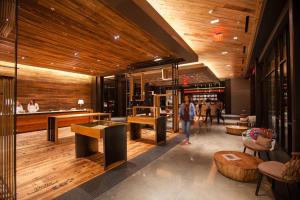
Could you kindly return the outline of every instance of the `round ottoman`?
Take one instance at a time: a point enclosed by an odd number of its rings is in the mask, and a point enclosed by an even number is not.
[[[248,127],[243,126],[231,125],[230,126],[226,126],[226,133],[234,135],[238,135],[241,136],[244,131],[248,130]]]
[[[259,163],[263,162],[262,160],[249,154],[235,151],[219,151],[214,154],[214,160],[216,164],[218,171],[223,175],[234,180],[243,182],[247,182],[252,181],[257,179],[258,175],[258,168],[257,168]],[[229,158],[230,157],[232,156],[228,155],[229,154],[233,155],[239,158],[238,160],[228,160],[223,156],[227,154]]]

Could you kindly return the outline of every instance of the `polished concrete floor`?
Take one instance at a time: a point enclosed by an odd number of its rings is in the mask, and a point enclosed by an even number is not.
[[[260,196],[256,197],[254,194],[256,186],[256,182],[248,183],[237,182],[227,178],[218,173],[212,159],[214,152],[221,150],[235,150],[242,151],[241,137],[226,134],[224,126],[213,125],[207,127],[203,126],[199,129],[195,127],[191,140],[192,145],[178,145],[160,157],[101,195],[96,199],[103,200],[113,199],[128,200],[183,200],[211,200],[228,200],[237,199],[242,200],[251,199],[273,199],[270,185],[266,179],[263,181],[260,192]]]

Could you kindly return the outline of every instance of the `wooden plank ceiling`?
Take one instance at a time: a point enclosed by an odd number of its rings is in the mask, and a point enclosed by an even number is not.
[[[226,78],[236,76],[241,76],[247,61],[247,57],[251,49],[261,9],[262,0],[231,0],[233,1],[216,0],[147,0],[175,30],[198,55],[200,63],[204,63],[215,73],[218,78]],[[248,32],[245,32],[246,16],[249,16]],[[219,22],[211,24],[211,21],[219,19]]]
[[[171,55],[176,56],[148,34],[132,23],[122,17],[99,0],[24,0],[20,1],[19,22],[19,63],[28,65],[37,66],[92,75],[108,75],[113,74],[124,69],[130,64],[152,59],[156,56],[161,57],[166,57]],[[13,43],[13,32],[6,38],[1,38],[1,42],[0,60],[5,61],[12,61],[14,56],[12,41]]]
[[[195,85],[203,83],[214,82],[218,82],[220,81],[215,75],[208,67],[201,63],[200,64],[196,64],[185,66],[179,66],[178,70],[179,80],[178,84],[181,85]],[[166,80],[172,78],[172,74],[171,67],[169,66],[162,66],[161,69],[157,69],[149,71],[146,71],[142,72],[144,75],[144,81],[145,83],[149,83],[150,85],[161,86],[171,86],[172,84],[172,80]],[[135,76],[133,77],[139,77],[140,73],[135,73],[131,75]],[[162,78],[162,69],[164,69],[164,81]],[[138,81],[139,83],[139,79],[135,79]]]

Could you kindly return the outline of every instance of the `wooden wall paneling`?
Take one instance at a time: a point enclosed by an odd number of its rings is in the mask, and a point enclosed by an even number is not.
[[[79,108],[78,99],[83,99],[84,103],[83,108],[91,108],[91,100],[92,80],[91,76],[68,73],[58,71],[32,67],[22,67],[24,66],[18,68],[18,83],[17,87],[18,91],[17,97],[20,102],[23,106],[23,108],[27,110],[27,105],[30,100],[34,98],[39,105],[40,111],[57,110],[65,109],[68,110],[72,108]]]
[[[13,30],[15,23],[15,14],[16,4],[16,0],[3,0],[5,1],[0,1],[0,11],[1,9],[0,16],[0,37],[2,37],[6,38]]]

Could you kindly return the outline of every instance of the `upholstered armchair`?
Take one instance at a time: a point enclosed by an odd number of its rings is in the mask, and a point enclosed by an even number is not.
[[[265,152],[267,156],[268,160],[270,160],[269,152],[272,150],[273,150],[275,140],[270,139],[259,135],[256,140],[253,140],[247,139],[243,141],[244,148],[243,152],[245,153],[247,148],[253,151],[254,153],[254,155],[255,157],[257,152],[258,154],[258,156],[261,157],[261,152]]]
[[[258,194],[263,176],[265,176],[269,177],[274,180],[285,183],[289,194],[289,188],[288,184],[299,183],[300,181],[300,152],[294,152],[293,151],[291,160],[285,163],[286,164],[274,161],[268,161],[258,164],[259,176],[256,190],[255,195],[259,195]]]

